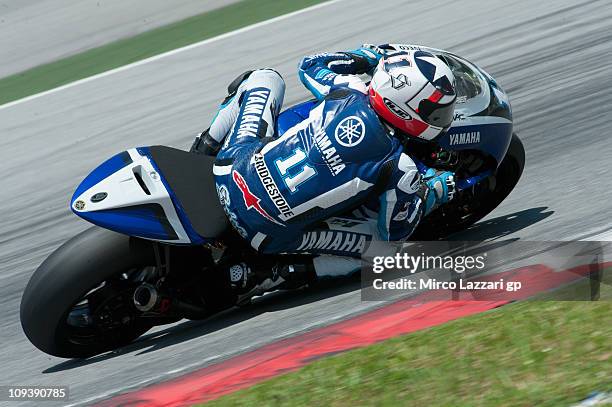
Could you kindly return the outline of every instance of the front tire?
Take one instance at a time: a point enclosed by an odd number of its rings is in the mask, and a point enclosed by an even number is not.
[[[51,355],[67,358],[79,358],[91,356],[129,343],[152,327],[137,318],[129,318],[131,298],[120,298],[125,315],[118,326],[103,330],[99,326],[79,327],[68,321],[80,301],[94,289],[105,290],[104,295],[112,294],[121,296],[121,292],[112,284],[106,282],[136,268],[155,264],[154,252],[151,245],[144,241],[99,228],[91,228],[72,238],[55,251],[40,265],[31,278],[22,297],[20,312],[22,327],[27,337],[37,348]],[[117,293],[108,293],[112,289],[117,289]],[[87,319],[87,315],[81,315],[80,319]]]

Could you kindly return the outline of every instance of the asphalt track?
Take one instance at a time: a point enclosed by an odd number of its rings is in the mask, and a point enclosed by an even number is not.
[[[119,39],[136,35],[142,32],[232,3],[238,0],[175,0],[171,2],[163,0],[99,0],[95,1],[61,0],[0,0],[0,78],[15,73]]]
[[[375,14],[367,8],[372,2],[345,0],[153,61],[0,110],[0,260],[0,367],[0,384],[69,384],[72,403],[87,403],[149,383],[164,380],[281,338],[334,322],[379,305],[362,301],[354,284],[312,293],[284,294],[208,322],[186,322],[158,329],[117,353],[80,361],[66,361],[45,355],[31,346],[21,331],[18,319],[19,298],[31,273],[42,259],[69,237],[89,226],[70,214],[67,204],[74,187],[95,165],[114,153],[135,145],[164,144],[185,148],[197,131],[206,126],[224,92],[224,85],[236,74],[251,67],[275,67],[285,76],[288,86],[285,103],[297,102],[308,95],[297,81],[295,67],[302,55],[319,51],[349,49],[363,42],[399,42],[427,44],[466,56],[494,75],[510,94],[516,122],[515,127],[526,145],[527,163],[522,180],[507,200],[479,225],[458,237],[464,239],[520,238],[526,240],[562,240],[594,238],[610,240],[611,185],[608,173],[612,144],[609,137],[611,38],[612,5],[607,1],[539,1],[439,2],[435,7],[425,0],[408,3],[395,0],[377,4]]]

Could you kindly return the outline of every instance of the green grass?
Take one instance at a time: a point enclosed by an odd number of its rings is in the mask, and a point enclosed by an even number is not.
[[[580,400],[593,390],[612,391],[612,309],[610,285],[603,284],[600,297],[608,302],[570,302],[534,301],[518,303],[405,336],[317,361],[301,369],[208,403],[207,407],[232,406],[406,406],[568,406]]]
[[[239,2],[128,38],[99,47],[4,78],[0,80],[0,104],[2,104],[53,88],[127,64],[252,24],[278,16],[325,1],[326,0],[244,0]]]

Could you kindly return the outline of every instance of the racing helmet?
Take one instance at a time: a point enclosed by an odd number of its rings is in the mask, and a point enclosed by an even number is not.
[[[404,134],[426,140],[432,140],[447,131],[453,121],[456,96],[454,75],[446,63],[428,51],[414,50],[416,51],[391,51],[381,58],[375,70],[368,90],[370,102],[373,108],[383,120]]]

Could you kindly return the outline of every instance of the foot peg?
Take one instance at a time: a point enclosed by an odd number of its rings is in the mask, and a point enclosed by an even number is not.
[[[313,266],[305,264],[289,265],[285,264],[261,266],[256,269],[251,268],[245,263],[241,263],[229,266],[229,276],[232,287],[238,296],[238,305],[242,305],[249,302],[252,297],[280,289],[294,289],[302,287],[315,281],[317,277]]]

